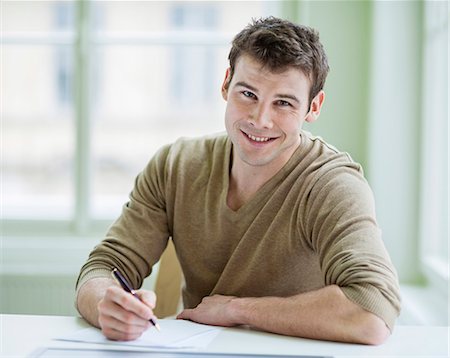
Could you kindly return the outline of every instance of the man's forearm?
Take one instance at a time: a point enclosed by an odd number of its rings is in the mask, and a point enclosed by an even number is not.
[[[236,298],[230,301],[229,312],[238,324],[244,324],[267,331],[287,335],[309,338],[368,344],[381,344],[390,334],[389,330],[383,321],[373,314],[363,309],[348,299],[339,287],[333,285],[314,291],[287,298],[270,297],[256,298]]]
[[[108,287],[115,285],[114,280],[109,278],[93,278],[86,282],[80,289],[77,296],[77,308],[80,314],[91,324],[97,327],[100,327],[98,319],[98,305],[99,301],[103,298]]]

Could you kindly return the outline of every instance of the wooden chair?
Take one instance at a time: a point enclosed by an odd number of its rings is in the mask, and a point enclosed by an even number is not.
[[[154,312],[158,318],[162,318],[176,315],[182,308],[181,289],[183,281],[183,277],[180,265],[177,258],[172,240],[170,240],[160,260],[159,269],[155,285],[155,292],[157,296],[157,303]]]

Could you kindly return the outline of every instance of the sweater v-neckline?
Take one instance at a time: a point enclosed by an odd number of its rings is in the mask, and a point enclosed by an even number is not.
[[[285,173],[290,171],[291,167],[297,163],[297,162],[294,158],[301,155],[304,139],[302,139],[301,143],[283,167],[256,191],[247,201],[236,210],[234,210],[228,206],[227,199],[230,182],[231,160],[233,146],[231,140],[227,137],[225,149],[225,157],[223,162],[222,175],[222,186],[223,188],[220,200],[226,214],[232,219],[236,219],[252,210],[255,206],[259,206],[258,203],[266,197],[276,186],[285,175]]]

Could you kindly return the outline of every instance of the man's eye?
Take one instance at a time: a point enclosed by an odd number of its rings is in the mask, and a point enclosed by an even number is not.
[[[251,92],[246,90],[242,92],[245,97],[252,98],[256,98],[256,96]]]
[[[278,105],[283,106],[289,106],[292,105],[288,102],[283,100],[279,100],[278,103]]]

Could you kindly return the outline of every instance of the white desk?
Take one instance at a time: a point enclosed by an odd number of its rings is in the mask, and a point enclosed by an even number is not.
[[[368,357],[373,356],[386,357],[449,357],[449,327],[397,326],[393,334],[385,344],[378,346],[368,346],[320,341],[282,336],[239,328],[224,328],[208,347],[207,352],[214,353],[229,353],[293,355],[325,355],[337,357]],[[0,357],[23,357],[34,351],[39,347],[54,346],[59,343],[51,339],[89,326],[83,319],[75,317],[16,315],[0,315],[1,342],[0,340]],[[79,347],[90,348],[94,347],[98,349],[100,345],[92,345],[81,343],[74,343]]]

